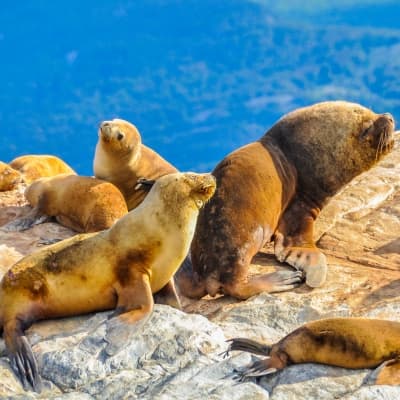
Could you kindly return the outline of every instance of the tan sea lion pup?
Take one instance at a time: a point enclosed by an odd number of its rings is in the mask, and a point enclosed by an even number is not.
[[[9,163],[11,167],[20,172],[23,176],[24,182],[28,184],[42,177],[48,177],[60,174],[77,174],[74,170],[62,160],[56,156],[48,155],[24,155],[16,158]]]
[[[5,163],[0,161],[0,191],[7,191],[14,190],[18,185],[18,184],[22,182],[22,178],[20,173]]]
[[[384,363],[379,372],[374,383],[383,384],[400,384],[400,322],[360,318],[332,318],[310,322],[293,331],[278,342],[270,346],[248,339],[238,338],[232,339],[226,354],[234,350],[239,350],[267,356],[267,358],[254,363],[238,373],[240,380],[249,377],[271,374],[292,364],[307,363],[318,363],[353,369],[368,368],[375,368]]]
[[[57,243],[24,258],[11,267],[0,282],[0,325],[13,369],[20,378],[25,388],[32,386],[35,391],[40,391],[42,384],[35,359],[24,332],[34,321],[45,319],[70,316],[104,310],[116,309],[117,316],[110,319],[107,324],[108,353],[114,353],[115,349],[124,345],[127,333],[138,328],[151,313],[153,306],[153,293],[161,293],[166,304],[179,305],[174,288],[172,277],[189,250],[199,210],[215,191],[215,179],[209,174],[175,173],[159,178],[154,184],[143,203],[116,222],[110,229],[97,233],[81,234]]]
[[[217,165],[213,172],[217,180],[217,193],[200,213],[190,252],[192,265],[188,259],[176,275],[178,285],[183,295],[199,298],[208,293],[213,296],[220,292],[244,299],[264,291],[269,292],[291,289],[300,279],[298,273],[287,272],[248,277],[248,267],[253,257],[267,242],[274,241],[275,255],[279,261],[284,262],[305,273],[307,286],[314,287],[322,286],[326,278],[327,266],[325,257],[315,245],[313,238],[314,221],[325,204],[345,185],[358,175],[369,169],[393,148],[394,119],[390,114],[376,114],[370,110],[357,104],[341,101],[320,103],[293,111],[282,118],[259,140],[242,147],[230,154]]]
[[[135,190],[136,183],[139,178],[143,177],[150,180],[155,179],[170,173],[177,172],[176,168],[151,149],[142,144],[141,137],[136,127],[127,121],[119,119],[114,119],[111,121],[105,121],[101,123],[99,130],[99,137],[95,152],[94,165],[94,173],[96,177],[110,182],[119,187],[125,198],[130,211],[142,202],[147,193],[147,190]]]
[[[65,174],[61,174],[53,177],[40,178],[27,187],[25,191],[25,197],[33,208],[32,212],[28,216],[12,221],[1,229],[9,231],[30,229],[33,225],[46,221],[50,217],[55,217],[60,224],[78,232],[94,232],[106,229],[112,226],[117,220],[128,212],[125,200],[119,189],[109,182],[94,178]]]

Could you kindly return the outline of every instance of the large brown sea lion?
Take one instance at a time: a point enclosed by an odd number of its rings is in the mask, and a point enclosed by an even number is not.
[[[278,342],[270,346],[249,339],[237,338],[232,339],[227,352],[239,350],[267,356],[267,358],[254,363],[238,373],[239,379],[270,374],[282,369],[291,364],[308,363],[318,363],[353,369],[368,368],[374,368],[384,363],[383,367],[379,369],[374,383],[383,384],[400,384],[400,322],[361,318],[332,318],[310,322],[293,331]]]
[[[300,279],[295,273],[291,275],[275,273],[248,278],[248,267],[253,257],[266,242],[273,241],[275,254],[279,261],[284,262],[305,273],[307,285],[317,287],[323,284],[326,278],[327,267],[325,257],[316,247],[313,240],[313,225],[322,207],[346,184],[356,176],[369,169],[393,148],[394,119],[390,114],[376,114],[370,110],[357,104],[341,101],[320,103],[294,111],[284,116],[259,140],[238,149],[223,159],[214,169],[213,174],[217,180],[217,190],[212,199],[200,213],[194,238],[191,247],[191,264],[188,258],[176,276],[179,288],[185,296],[198,298],[208,293],[213,296],[220,292],[244,299],[263,291],[271,292],[289,289]]]
[[[112,226],[117,220],[128,212],[124,197],[117,187],[110,183],[96,178],[65,174],[61,174],[53,177],[40,178],[28,186],[25,191],[25,197],[33,208],[29,215],[11,222],[1,228],[8,231],[29,229],[33,226],[46,220],[50,217],[55,217],[60,224],[78,232],[94,232],[106,229]]]
[[[62,160],[56,156],[48,155],[24,155],[16,158],[9,163],[10,166],[22,174],[24,182],[28,184],[42,177],[49,177],[61,174],[77,174],[74,170]]]
[[[42,384],[35,359],[24,332],[34,321],[52,318],[70,316],[102,310],[116,309],[116,316],[108,321],[106,338],[109,343],[108,353],[115,353],[115,348],[124,345],[127,331],[136,330],[151,313],[153,306],[153,293],[161,293],[165,303],[172,305],[179,305],[174,288],[172,277],[188,252],[199,210],[215,191],[215,178],[209,174],[175,173],[159,178],[154,184],[143,203],[116,222],[110,229],[97,233],[81,234],[57,243],[20,260],[5,274],[0,284],[0,325],[13,369],[20,378],[25,388],[32,386],[35,391],[40,391]]]
[[[99,137],[95,152],[94,165],[94,173],[96,177],[110,182],[119,187],[125,198],[130,211],[142,202],[147,193],[146,189],[140,190],[134,190],[139,178],[143,177],[150,180],[155,179],[170,173],[177,172],[177,169],[154,151],[143,144],[139,132],[135,126],[127,121],[119,119],[114,119],[111,121],[103,121],[100,126],[99,131]]]

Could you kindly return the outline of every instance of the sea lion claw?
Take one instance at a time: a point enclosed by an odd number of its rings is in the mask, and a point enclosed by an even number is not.
[[[19,343],[18,341],[19,348],[15,354],[10,355],[11,366],[14,371],[21,381],[24,390],[29,390],[31,387],[36,393],[41,393],[43,386],[41,378],[39,374],[37,364],[35,360],[30,346],[26,337],[21,335]]]

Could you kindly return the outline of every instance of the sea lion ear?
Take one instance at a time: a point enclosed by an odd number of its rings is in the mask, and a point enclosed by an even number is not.
[[[135,187],[135,190],[150,190],[156,181],[154,180],[149,180],[143,177],[142,177],[137,180],[137,183]]]

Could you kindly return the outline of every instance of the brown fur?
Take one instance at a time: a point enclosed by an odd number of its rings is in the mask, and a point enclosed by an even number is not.
[[[97,233],[81,234],[57,243],[20,260],[5,275],[0,284],[0,329],[4,327],[4,339],[15,370],[26,388],[32,387],[37,391],[41,391],[41,381],[31,349],[22,331],[33,322],[38,320],[76,315],[95,311],[115,309],[121,314],[110,326],[117,331],[114,338],[116,342],[124,340],[117,325],[123,322],[135,324],[146,318],[151,312],[153,305],[153,294],[167,287],[163,294],[166,304],[179,305],[173,286],[172,277],[186,255],[192,238],[199,209],[212,195],[215,189],[215,179],[209,174],[175,173],[161,178],[156,182],[143,203],[117,221],[110,229]],[[165,298],[166,293],[173,297]],[[22,364],[17,361],[23,359]]]
[[[61,224],[79,232],[94,232],[109,228],[116,221],[128,212],[125,200],[120,191],[115,186],[108,182],[96,178],[71,175],[60,175],[49,178],[41,178],[30,185],[25,191],[25,195],[30,204],[35,208],[35,213],[40,215],[44,214],[49,216],[56,217],[57,221]]]
[[[49,177],[61,174],[76,174],[75,171],[62,160],[57,157],[49,155],[25,155],[14,159],[9,165],[20,172],[23,176],[24,182],[28,184],[42,177]]]
[[[119,119],[113,119],[115,120],[102,122],[99,129],[99,139],[96,148],[94,163],[94,173],[96,177],[113,183],[120,189],[126,200],[129,210],[131,210],[139,205],[147,194],[146,190],[135,190],[136,185],[139,178],[143,177],[147,179],[156,179],[170,173],[177,172],[176,168],[169,163],[154,151],[142,144],[141,137],[136,127],[127,121]]]
[[[356,176],[370,168],[392,149],[394,121],[389,114],[379,115],[359,105],[345,102],[325,102],[297,110],[284,116],[259,140],[234,151],[219,163],[213,172],[217,180],[217,193],[200,213],[190,253],[192,268],[187,261],[177,275],[177,282],[183,294],[189,297],[200,297],[206,294],[224,293],[240,298],[247,298],[262,291],[277,291],[291,289],[300,278],[294,276],[288,280],[276,278],[277,274],[248,278],[248,267],[253,257],[265,243],[274,240],[276,257],[306,274],[306,284],[312,287],[320,286],[325,282],[327,268],[325,256],[316,248],[313,239],[313,225],[321,209],[335,193]]]
[[[16,170],[5,163],[0,161],[0,191],[7,191],[14,190],[22,180],[21,174]]]
[[[232,339],[228,352],[234,350],[241,350],[264,355],[269,357],[248,367],[242,374],[242,377],[265,375],[288,366],[286,365],[312,362],[348,368],[374,368],[389,360],[397,363],[397,359],[400,355],[400,322],[360,318],[333,318],[319,320],[308,323],[295,330],[273,345],[269,346],[246,339]],[[387,372],[380,374],[381,382],[392,380],[392,383],[400,384],[400,375],[395,379],[395,374]],[[392,367],[391,372],[396,369]]]

